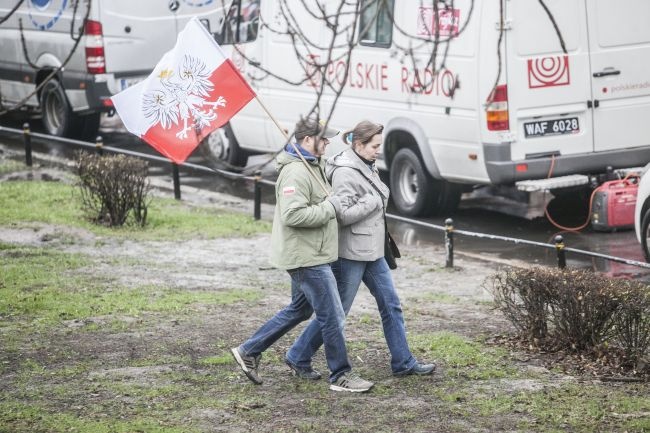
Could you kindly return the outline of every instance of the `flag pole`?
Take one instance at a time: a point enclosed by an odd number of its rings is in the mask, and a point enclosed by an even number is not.
[[[286,131],[272,114],[258,96],[259,95],[255,94],[255,98],[262,108],[278,128],[285,137],[288,143],[290,143],[303,163],[314,178],[319,184],[328,197],[330,194],[322,180],[322,179],[315,175],[310,166],[296,145],[290,138],[290,137]]]

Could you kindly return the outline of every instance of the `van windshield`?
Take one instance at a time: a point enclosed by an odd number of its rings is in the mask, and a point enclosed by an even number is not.
[[[223,45],[251,42],[257,38],[259,23],[260,0],[234,0],[229,9],[222,30],[221,34],[217,35],[219,43]]]

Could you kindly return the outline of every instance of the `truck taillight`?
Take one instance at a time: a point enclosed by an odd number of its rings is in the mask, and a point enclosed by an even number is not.
[[[88,73],[93,74],[102,74],[106,72],[102,25],[99,21],[87,20],[85,27],[85,34],[86,38],[85,49],[87,69]]]
[[[507,85],[498,85],[488,99],[486,108],[487,126],[489,131],[501,131],[509,129],[508,98],[507,91]]]

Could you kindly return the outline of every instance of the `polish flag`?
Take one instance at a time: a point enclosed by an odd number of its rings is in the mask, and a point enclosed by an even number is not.
[[[177,164],[181,164],[206,136],[226,123],[256,95],[232,63],[225,55],[213,37],[196,18],[191,19],[180,34],[173,49],[164,55],[151,74],[143,81],[113,96],[112,101],[127,130],[139,137]]]

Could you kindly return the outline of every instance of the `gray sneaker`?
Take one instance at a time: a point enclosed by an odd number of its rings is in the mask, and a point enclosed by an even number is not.
[[[231,352],[235,360],[240,367],[246,375],[253,383],[258,385],[262,384],[262,381],[258,374],[258,368],[261,357],[261,354],[256,357],[244,355],[240,350],[238,346],[237,348],[232,348]]]
[[[314,380],[318,380],[322,377],[321,373],[311,367],[300,367],[295,365],[285,358],[285,362],[289,367],[294,375],[302,379]]]
[[[394,376],[401,377],[411,375],[417,375],[419,376],[424,375],[428,375],[433,374],[437,367],[435,363],[425,364],[416,362],[416,364],[410,369],[399,372],[393,373]]]
[[[336,391],[359,392],[366,392],[370,390],[374,385],[374,383],[363,379],[354,373],[350,372],[346,372],[337,378],[334,382],[330,384],[330,390]]]

